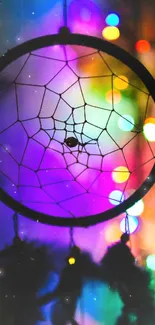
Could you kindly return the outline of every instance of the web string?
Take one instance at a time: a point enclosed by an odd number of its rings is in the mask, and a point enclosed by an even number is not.
[[[63,12],[64,22],[64,26],[67,27],[68,25],[67,8],[68,10],[67,0],[64,0],[63,3]]]
[[[74,229],[72,226],[70,229],[70,245],[69,245],[71,249],[75,244],[74,241]]]
[[[19,227],[18,218],[18,214],[16,213],[14,213],[13,218],[14,230],[15,238],[18,238],[19,232]]]

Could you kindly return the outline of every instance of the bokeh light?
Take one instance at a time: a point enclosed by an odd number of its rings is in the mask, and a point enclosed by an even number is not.
[[[113,104],[118,104],[121,100],[121,93],[119,91],[115,90],[109,90],[106,94],[106,101],[110,103],[110,104],[115,103]]]
[[[138,220],[137,218],[132,216],[128,216],[129,228],[129,232],[130,234],[134,233],[137,229],[138,225]],[[121,220],[120,224],[120,228],[123,233],[127,232],[126,231],[125,222],[125,217]]]
[[[146,264],[147,266],[150,270],[155,271],[155,255],[149,255],[146,260]]]
[[[128,83],[128,78],[125,76],[121,75],[117,77],[114,79],[114,85],[117,89],[122,90],[123,90],[127,89],[129,84]]]
[[[117,40],[120,36],[120,32],[118,28],[114,26],[108,26],[104,28],[102,32],[103,39],[104,38],[108,40],[112,40],[110,41],[114,40]]]
[[[68,262],[70,265],[74,265],[76,261],[74,257],[70,257],[68,260]]]
[[[111,192],[109,196],[109,200],[111,204],[116,205],[121,204],[119,203],[124,201],[124,197],[123,193],[119,190],[115,190]]]
[[[148,141],[153,142],[155,141],[155,118],[149,118],[145,120],[143,128],[144,135]]]
[[[103,235],[104,237],[105,235],[105,238],[106,242],[110,244],[111,243],[119,241],[121,236],[122,232],[120,229],[119,224],[117,222],[113,223],[115,222],[111,222],[109,223],[108,223],[105,229],[105,231]]]
[[[144,203],[142,199],[137,202],[131,207],[127,210],[127,212],[129,215],[130,216],[139,216],[144,210]]]
[[[91,12],[88,8],[84,7],[80,10],[80,15],[82,20],[86,22],[90,22],[91,18]]]
[[[120,20],[119,16],[115,13],[113,13],[109,14],[106,18],[106,20],[105,20],[107,25],[112,26],[117,26],[119,24]]]
[[[132,130],[134,127],[134,120],[132,116],[128,115],[122,115],[118,120],[118,125],[120,129],[127,132]]]
[[[0,277],[3,277],[4,275],[4,269],[0,268]]]
[[[150,49],[151,47],[149,42],[145,40],[139,40],[138,43],[137,41],[135,46],[137,51],[137,52],[142,53],[147,53]]]
[[[123,183],[128,180],[128,179],[130,175],[128,168],[124,166],[118,166],[120,167],[116,167],[112,173],[112,177],[115,182],[118,183]]]

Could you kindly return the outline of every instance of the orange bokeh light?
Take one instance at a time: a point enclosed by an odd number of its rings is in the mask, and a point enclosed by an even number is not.
[[[144,122],[144,124],[155,124],[155,118],[151,117],[149,118],[147,118]]]
[[[111,243],[119,241],[122,234],[122,231],[121,231],[119,226],[117,222],[113,223],[110,223],[110,224],[106,226],[105,233],[105,240],[108,242],[106,243]]]
[[[110,104],[114,103],[112,104],[118,104],[121,100],[121,95],[120,91],[116,90],[111,90],[107,92],[106,95],[106,101],[110,103]]]
[[[137,52],[142,53],[147,53],[150,49],[151,47],[149,42],[145,40],[139,40],[136,44],[135,46],[137,51]]]

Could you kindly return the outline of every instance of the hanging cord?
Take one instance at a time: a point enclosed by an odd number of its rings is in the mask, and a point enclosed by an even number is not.
[[[24,0],[21,0],[20,8],[21,10],[21,35],[23,38],[24,24]]]
[[[19,234],[18,236],[19,232],[19,228],[18,215],[17,213],[14,213],[13,217],[14,231],[15,235],[15,239],[19,238]]]
[[[75,246],[73,235],[74,235],[74,230],[72,226],[70,229],[70,245],[69,245],[71,249],[73,246]]]
[[[71,32],[70,31],[68,27],[68,5],[67,0],[63,0],[63,22],[64,26],[59,29],[59,32],[62,37],[67,35]],[[65,45],[61,46],[63,47],[63,50],[66,63],[66,65],[68,61],[66,47]]]
[[[129,220],[129,216],[127,212],[126,211],[125,224],[125,233],[129,235],[130,250],[132,250],[132,246],[130,232]]]
[[[129,218],[127,213],[126,212],[125,223],[125,231],[129,236],[130,232],[129,223]]]
[[[68,9],[67,6],[68,8],[67,0],[63,0],[63,15],[64,23],[64,27],[68,27],[68,20],[67,9]]]

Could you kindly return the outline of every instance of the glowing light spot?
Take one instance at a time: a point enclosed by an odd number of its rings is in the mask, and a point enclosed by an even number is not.
[[[102,32],[103,39],[104,38],[108,40],[112,40],[110,41],[114,40],[117,40],[120,36],[120,32],[118,28],[113,26],[107,26],[109,27],[105,27]]]
[[[129,84],[128,83],[128,78],[122,75],[119,76],[114,79],[114,84],[116,88],[120,90],[124,90],[127,89]]]
[[[121,93],[119,91],[115,90],[111,90],[107,92],[106,95],[106,101],[110,103],[111,104],[118,104],[121,100]]]
[[[155,141],[155,118],[149,118],[145,120],[143,128],[144,135],[148,141],[153,142]]]
[[[112,13],[107,16],[105,22],[106,20],[107,25],[112,26],[117,26],[119,24],[120,20],[119,16],[117,14],[113,13]]]
[[[131,131],[134,127],[134,120],[132,116],[128,115],[121,115],[123,116],[119,118],[118,121],[118,125],[120,129],[127,132],[127,131]]]
[[[154,271],[155,271],[155,255],[149,255],[146,260],[146,264],[148,268]]]
[[[139,200],[139,201],[135,203],[132,207],[127,210],[128,215],[131,216],[139,216],[144,210],[144,204],[143,200]]]
[[[108,243],[116,242],[116,241],[120,240],[121,235],[122,233],[118,224],[119,223],[110,222],[112,223],[108,224],[107,225],[104,232],[105,239],[107,242]]]
[[[151,117],[147,118],[144,122],[144,124],[150,123],[155,124],[155,118]]]
[[[65,297],[64,299],[67,304],[70,303],[70,297]]]
[[[118,183],[123,183],[128,180],[128,179],[130,175],[129,170],[128,171],[127,167],[121,166],[117,167],[116,167],[112,173],[112,177],[115,182]]]
[[[86,22],[89,22],[91,19],[91,11],[86,8],[82,8],[80,14],[82,20]]]
[[[74,257],[71,257],[68,259],[68,263],[71,265],[75,264],[76,261]]]
[[[109,196],[109,200],[111,204],[115,205],[119,205],[120,203],[124,201],[124,197],[123,193],[119,190],[115,190],[111,192]]]
[[[140,41],[136,42],[135,49],[136,47],[137,52],[142,53],[147,53],[149,51],[151,47],[149,42],[145,40],[138,40]]]
[[[130,234],[134,233],[137,229],[138,225],[138,219],[136,217],[130,216],[128,217],[129,223],[129,230]],[[121,220],[120,224],[120,228],[123,233],[127,232],[126,231],[125,222],[125,217]]]

